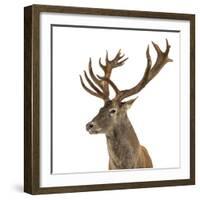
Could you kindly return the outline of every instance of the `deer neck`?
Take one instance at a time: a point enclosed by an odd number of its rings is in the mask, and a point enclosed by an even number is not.
[[[139,141],[134,130],[130,121],[127,115],[124,115],[114,126],[114,127],[110,133],[106,135],[109,157],[110,161],[119,169],[120,168],[132,168],[134,164],[133,160],[134,156],[135,158],[137,157],[137,153],[140,146]]]

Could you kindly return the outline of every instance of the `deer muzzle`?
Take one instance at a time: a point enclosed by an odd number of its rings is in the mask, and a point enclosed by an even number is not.
[[[100,130],[95,123],[95,122],[92,121],[86,124],[86,130],[91,134],[96,134],[100,132]]]

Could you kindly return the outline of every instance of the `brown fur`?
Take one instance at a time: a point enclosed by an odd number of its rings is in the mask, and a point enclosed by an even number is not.
[[[107,141],[107,145],[109,157],[109,169],[121,169],[142,168],[149,168],[153,167],[151,159],[148,152],[145,147],[140,145],[139,141],[126,113],[127,108],[133,103],[133,101],[129,101],[120,106],[120,107],[113,102],[107,102],[94,119],[89,124],[93,124],[93,128],[87,128],[91,134],[96,134],[100,132],[105,133]],[[109,111],[113,109],[117,112],[110,117]]]

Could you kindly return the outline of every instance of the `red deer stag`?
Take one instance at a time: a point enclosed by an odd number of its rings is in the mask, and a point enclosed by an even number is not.
[[[109,157],[109,169],[120,169],[143,168],[152,168],[153,166],[152,161],[146,148],[141,145],[135,132],[127,115],[127,109],[131,107],[136,98],[128,101],[124,101],[122,100],[128,97],[134,95],[142,90],[159,72],[165,64],[173,61],[168,56],[170,48],[170,46],[166,38],[166,49],[163,53],[158,45],[153,42],[152,43],[157,53],[157,58],[155,63],[152,67],[151,57],[149,53],[149,45],[146,50],[147,66],[143,76],[141,80],[133,87],[129,89],[123,90],[119,90],[115,83],[110,79],[112,70],[123,65],[128,58],[124,58],[124,55],[122,55],[120,49],[113,60],[108,59],[108,52],[106,53],[105,66],[101,61],[101,57],[99,60],[99,64],[102,69],[104,73],[103,77],[94,74],[92,66],[91,58],[89,61],[89,72],[91,79],[87,75],[86,71],[84,71],[85,78],[92,89],[88,88],[83,81],[82,77],[80,75],[80,80],[83,88],[92,95],[100,98],[104,100],[104,105],[96,116],[86,126],[87,131],[91,134],[104,133],[106,137]],[[109,99],[109,85],[112,87],[116,94],[113,99]]]

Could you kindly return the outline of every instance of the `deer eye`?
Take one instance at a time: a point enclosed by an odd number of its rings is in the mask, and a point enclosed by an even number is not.
[[[116,113],[116,109],[113,108],[109,110],[109,113],[111,116],[115,114]]]

